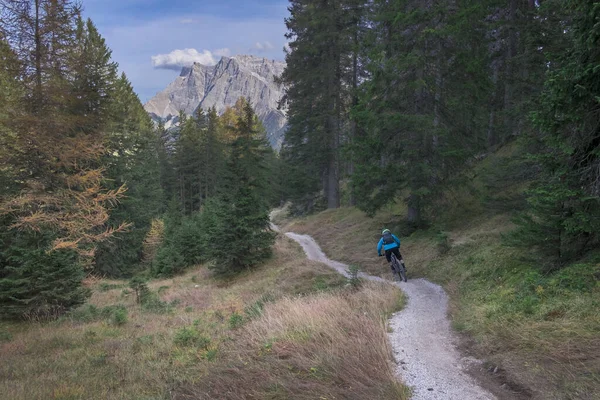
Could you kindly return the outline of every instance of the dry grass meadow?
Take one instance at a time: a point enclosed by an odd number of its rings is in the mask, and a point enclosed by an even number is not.
[[[275,257],[264,266],[227,281],[216,280],[204,266],[172,279],[151,282],[149,286],[157,300],[148,307],[139,306],[125,281],[90,280],[87,284],[94,290],[89,303],[58,321],[46,323],[0,323],[0,398],[9,400],[30,399],[356,399],[407,399],[408,391],[394,378],[391,352],[387,337],[386,323],[388,315],[402,306],[402,294],[388,285],[365,284],[359,289],[347,287],[345,279],[319,264],[307,261],[299,247],[280,236],[275,245]]]

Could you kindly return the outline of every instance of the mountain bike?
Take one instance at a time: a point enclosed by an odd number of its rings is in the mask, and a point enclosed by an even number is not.
[[[394,253],[392,253],[391,256],[391,262],[395,273],[397,274],[401,281],[407,282],[406,270],[405,268],[399,261],[396,257]]]

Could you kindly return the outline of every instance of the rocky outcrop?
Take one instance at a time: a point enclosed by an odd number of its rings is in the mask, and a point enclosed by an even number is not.
[[[214,66],[207,66],[195,63],[190,67],[183,68],[180,76],[165,89],[145,104],[145,109],[154,119],[164,121],[167,128],[176,125],[180,111],[191,116],[199,106],[206,110],[214,106],[218,113],[223,113],[227,107],[232,107],[241,96],[249,99],[266,129],[268,139],[273,147],[280,148],[287,122],[287,117],[284,111],[278,109],[278,103],[284,92],[283,87],[276,83],[276,77],[280,76],[285,66],[285,63],[252,56],[237,56],[235,57],[224,57]]]

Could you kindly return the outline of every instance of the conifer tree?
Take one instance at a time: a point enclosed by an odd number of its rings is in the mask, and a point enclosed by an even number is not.
[[[288,87],[283,101],[288,107],[289,125],[281,152],[290,173],[290,194],[298,201],[306,194],[322,190],[328,208],[340,207],[340,181],[342,177],[341,147],[351,134],[348,121],[348,106],[351,102],[353,85],[357,80],[356,43],[361,11],[364,6],[363,2],[351,0],[303,1],[291,0],[289,8],[291,16],[286,20],[290,50],[286,57],[286,68],[281,79]]]
[[[122,195],[125,189],[106,190],[102,187],[103,177],[97,161],[103,153],[102,131],[98,129],[88,130],[82,125],[83,115],[72,108],[73,101],[85,102],[94,96],[89,92],[79,92],[80,97],[64,95],[73,92],[75,87],[73,78],[78,70],[72,58],[72,44],[78,42],[76,37],[79,8],[77,3],[65,0],[49,1],[5,0],[2,4],[2,13],[5,18],[9,41],[18,45],[15,51],[22,65],[20,78],[27,115],[21,122],[13,145],[21,150],[23,156],[19,167],[22,196],[6,198],[0,204],[0,213],[14,217],[12,229],[52,229],[56,235],[52,249],[73,248],[90,261],[96,243],[112,236],[113,229],[104,227],[108,217],[108,207],[115,204]],[[126,226],[118,226],[115,230],[122,230]]]
[[[487,46],[480,38],[486,34],[482,26],[472,22],[484,20],[485,12],[471,2],[464,2],[459,5],[452,1],[429,3],[407,0],[373,1],[370,15],[373,25],[365,41],[365,59],[368,79],[360,87],[359,101],[353,111],[362,134],[350,147],[356,160],[352,183],[358,206],[371,214],[384,205],[394,201],[400,192],[407,188],[408,220],[417,226],[422,223],[425,208],[439,192],[445,179],[460,169],[466,157],[481,148],[481,132],[486,123],[485,110],[479,107],[489,85],[486,72]]]
[[[86,292],[81,288],[82,268],[91,264],[97,244],[111,237],[114,233],[125,229],[126,224],[113,227],[107,225],[109,210],[123,196],[124,188],[107,189],[100,160],[104,151],[101,121],[107,101],[84,84],[82,62],[94,60],[105,64],[109,61],[103,57],[80,58],[83,38],[79,16],[81,6],[72,0],[3,0],[0,4],[3,31],[18,60],[19,103],[23,105],[22,113],[12,128],[11,156],[0,164],[12,164],[14,191],[0,193],[0,217],[3,226],[0,247],[0,276],[2,286],[15,288],[1,299],[13,317],[55,315],[83,301]],[[100,88],[110,85],[106,75],[96,75],[86,83]],[[48,282],[54,282],[52,291],[48,289]],[[104,48],[97,42],[97,49]]]
[[[159,137],[126,76],[123,74],[114,84],[111,94],[111,101],[108,113],[108,120],[105,146],[107,150],[102,160],[111,190],[126,184],[128,189],[127,194],[111,212],[108,224],[115,227],[125,223],[131,224],[127,231],[116,234],[114,239],[101,244],[96,253],[94,270],[104,275],[115,276],[130,275],[140,264],[142,253],[143,241],[154,219],[159,215],[163,207],[163,191],[160,181]]]
[[[207,206],[203,213],[209,233],[210,244],[209,248],[210,256],[214,261],[214,270],[218,273],[230,273],[254,266],[270,256],[274,237],[270,229],[268,194],[269,190],[267,186],[269,176],[265,160],[265,156],[270,150],[261,126],[249,102],[243,101],[243,113],[237,121],[234,140],[231,145],[221,186],[218,194]]]
[[[567,37],[571,45],[565,53],[550,58],[546,64],[550,67],[541,101],[541,109],[534,114],[534,120],[541,130],[535,137],[542,149],[532,155],[542,166],[542,174],[528,193],[528,209],[518,220],[520,227],[512,237],[513,242],[536,250],[546,269],[558,268],[598,246],[600,239],[600,119],[598,112],[598,100],[600,96],[600,54],[597,47],[600,42],[600,9],[590,2],[572,0],[562,3],[560,10],[564,19],[572,19],[570,30],[563,30],[561,34]]]

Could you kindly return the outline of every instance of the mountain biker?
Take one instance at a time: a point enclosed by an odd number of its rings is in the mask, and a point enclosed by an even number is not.
[[[406,268],[402,257],[399,251],[400,245],[400,239],[396,236],[388,229],[384,229],[382,232],[382,236],[378,243],[377,248],[378,256],[383,256],[381,253],[382,247],[385,252],[385,256],[390,265],[393,274],[394,272],[394,268],[391,261],[391,254],[393,253],[400,262],[404,268]]]

